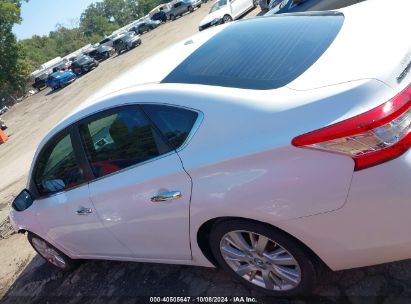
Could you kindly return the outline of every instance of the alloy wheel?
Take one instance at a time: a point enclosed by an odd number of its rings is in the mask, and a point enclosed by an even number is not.
[[[40,255],[45,259],[54,265],[60,268],[65,269],[66,265],[64,258],[53,248],[49,246],[46,242],[42,240],[37,238],[32,238],[32,243],[35,248]]]
[[[276,242],[263,235],[248,231],[239,230],[226,233],[222,238],[220,244],[220,251],[222,256],[229,267],[239,276],[253,284],[269,290],[282,291],[292,290],[300,284],[301,280],[301,270],[299,264],[289,251]]]

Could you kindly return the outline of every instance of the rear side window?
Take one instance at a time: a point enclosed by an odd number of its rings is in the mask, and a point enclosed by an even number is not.
[[[41,195],[45,195],[69,189],[75,186],[79,185],[85,181],[85,179],[78,165],[75,155],[70,135],[66,135],[61,139],[47,148],[40,156],[37,163],[36,163],[34,180],[38,190]]]
[[[151,159],[172,150],[162,140],[160,135],[156,133],[149,121],[141,110],[134,108],[124,108],[101,115],[80,126],[80,132],[85,145],[87,156],[95,176],[100,177]]]
[[[344,19],[343,14],[330,12],[332,13],[315,13],[299,15],[279,15],[252,19],[240,21],[230,25],[217,34],[201,46],[170,73],[162,82],[167,83],[179,83],[198,84],[249,89],[275,89],[286,85],[302,74],[319,59],[335,39],[342,26]]]
[[[180,147],[185,142],[191,131],[198,117],[198,113],[193,111],[181,108],[174,107],[162,105],[141,105],[144,111],[167,139],[170,144],[176,149]]]

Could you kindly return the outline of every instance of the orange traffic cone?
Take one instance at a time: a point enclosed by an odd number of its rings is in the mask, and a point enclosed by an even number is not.
[[[5,143],[7,140],[8,142],[9,137],[1,130],[0,131],[0,144]]]

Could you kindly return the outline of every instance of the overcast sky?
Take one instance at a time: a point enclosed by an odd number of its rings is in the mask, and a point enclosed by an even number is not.
[[[60,23],[70,27],[72,20],[80,18],[81,14],[90,3],[99,2],[96,0],[30,0],[27,4],[24,0],[22,3],[22,16],[23,20],[21,25],[16,25],[13,29],[13,31],[19,39],[24,39],[29,38],[33,35],[48,35],[49,32],[55,29],[56,24]]]

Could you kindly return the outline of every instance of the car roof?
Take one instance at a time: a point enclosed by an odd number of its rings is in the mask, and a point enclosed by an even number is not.
[[[302,74],[320,58],[333,42],[337,36],[344,22],[344,17],[341,13],[333,12],[302,14],[285,16],[254,18],[232,24],[223,31],[212,37],[181,63],[168,75],[163,79],[161,83],[185,83],[211,85],[247,89],[259,89],[263,90],[274,89],[285,86]]]
[[[86,115],[84,109],[91,107],[96,110],[104,105],[98,106],[103,100],[141,90],[146,86],[155,89],[175,87],[179,89],[182,88],[189,90],[190,87],[197,90],[203,90],[205,95],[206,93],[220,88],[215,85],[211,91],[208,85],[186,84],[178,84],[162,83],[163,80],[186,59],[208,41],[226,29],[234,25],[235,22],[208,29],[182,41],[155,55],[136,66],[131,68],[125,73],[120,76],[92,95],[79,106],[70,116]],[[334,53],[341,54],[341,46],[348,47],[343,43],[348,43],[350,37],[352,38],[355,33],[352,28],[358,27],[358,23],[363,21],[363,17],[364,11],[376,12],[375,16],[371,14],[369,20],[373,22],[365,30],[372,26],[380,20],[380,14],[386,14],[383,8],[385,7],[385,1],[375,0],[368,4],[366,2],[357,5],[362,5],[359,11],[353,8],[339,10],[344,14],[345,18],[350,20],[350,26],[344,25],[338,37],[339,50],[332,51],[327,50],[325,55],[321,58],[311,67],[290,84],[286,87],[296,91],[301,90],[308,90],[361,79],[379,79],[371,73],[363,73],[363,71],[350,71],[345,73],[339,72],[331,75],[327,73],[323,75],[321,71],[330,69],[325,66],[330,65],[330,59],[335,63]],[[243,93],[245,89],[231,88],[225,88],[224,92],[233,92],[235,95],[240,89]],[[344,61],[338,63],[338,71],[344,68]],[[398,0],[404,3],[408,3],[408,0]],[[256,89],[253,93],[247,95],[256,95]],[[63,122],[56,130],[64,126]],[[279,18],[277,17],[260,17],[263,18]],[[253,22],[245,20],[237,22]],[[276,92],[282,88],[271,90]],[[364,36],[364,31],[358,34]],[[344,34],[344,39],[339,38]]]

